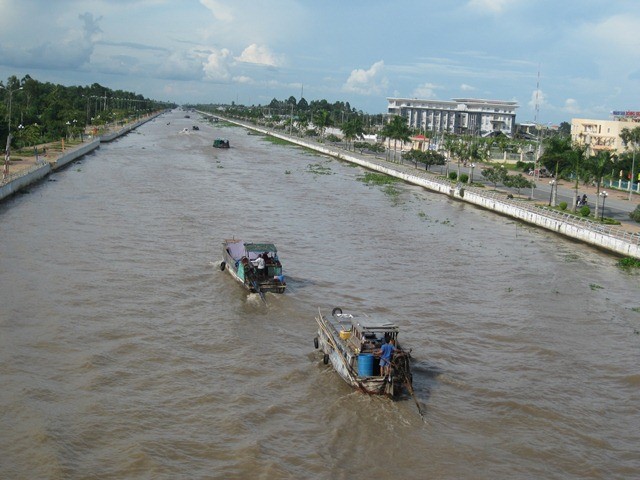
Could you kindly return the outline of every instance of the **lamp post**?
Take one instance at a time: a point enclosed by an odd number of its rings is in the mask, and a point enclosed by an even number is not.
[[[471,163],[470,168],[471,166],[470,172],[470,176],[468,181],[469,182],[467,183],[471,185],[473,182],[473,172],[475,167],[475,163]]]
[[[602,208],[601,217],[601,221],[603,221],[604,213],[605,201],[608,195],[606,191],[604,191],[600,193],[600,196],[602,196]]]
[[[549,182],[550,186],[550,193],[549,206],[551,206],[555,207],[554,194],[554,187],[556,183],[555,179],[553,179]]]

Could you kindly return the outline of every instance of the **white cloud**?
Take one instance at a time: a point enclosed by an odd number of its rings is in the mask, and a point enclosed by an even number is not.
[[[474,87],[463,83],[462,85],[461,83],[460,89],[465,92],[469,91],[473,91],[478,90]]]
[[[230,9],[221,2],[217,0],[200,0],[200,3],[209,10],[217,20],[225,22],[230,22],[234,20],[233,14],[232,14]]]
[[[226,82],[231,78],[230,69],[230,65],[232,60],[231,53],[228,49],[223,49],[219,50],[215,50],[207,56],[206,60],[203,64],[203,70],[205,75],[205,79],[215,81],[221,81]]]
[[[441,88],[436,85],[431,83],[425,83],[415,88],[412,94],[412,97],[422,99],[431,99],[436,98],[435,89]]]
[[[173,79],[180,79],[187,80],[197,78],[201,75],[202,64],[202,60],[186,52],[180,51],[171,53],[166,59],[165,57],[163,64],[159,67],[158,72],[162,78]]]
[[[388,80],[382,76],[384,69],[384,63],[382,60],[373,64],[368,70],[358,69],[353,70],[343,87],[343,91],[367,95],[379,95],[385,91],[388,85]]]
[[[245,48],[241,55],[236,59],[241,62],[277,67],[275,66],[281,66],[284,62],[281,56],[276,55],[270,51],[268,47],[264,45],[259,45],[254,43]]]
[[[563,111],[569,114],[573,115],[581,113],[582,110],[576,100],[571,98],[568,98],[565,102],[564,107],[563,105],[562,111]]]
[[[237,76],[233,78],[234,82],[242,84],[252,84],[255,82],[250,77],[244,76]]]
[[[539,89],[534,89],[531,94],[531,97],[527,105],[533,109],[535,109],[538,105],[538,109],[545,105],[546,105],[546,97],[543,91]]]

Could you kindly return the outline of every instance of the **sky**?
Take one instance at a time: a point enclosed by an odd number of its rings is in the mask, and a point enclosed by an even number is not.
[[[609,119],[613,110],[640,111],[640,0],[171,0],[0,0],[0,82],[15,74],[20,79],[27,75],[39,81],[84,86],[96,83],[109,88],[130,91],[155,100],[179,103],[232,103],[256,106],[290,98],[349,102],[351,107],[369,114],[386,113],[389,97],[447,100],[455,98],[475,98],[518,102],[515,121],[555,125],[573,118]]]

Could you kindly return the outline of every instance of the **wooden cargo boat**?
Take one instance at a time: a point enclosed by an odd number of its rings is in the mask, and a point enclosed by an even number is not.
[[[364,315],[357,315],[342,312],[341,308],[334,308],[330,317],[322,314],[319,309],[316,319],[318,326],[317,337],[314,338],[314,346],[322,350],[324,364],[331,363],[335,371],[352,387],[370,394],[385,395],[394,398],[406,393],[413,394],[410,366],[410,352],[403,349],[398,342],[399,327],[391,322],[376,320]],[[383,343],[395,342],[395,349],[391,358],[390,375],[381,374],[379,358]]]
[[[233,277],[247,288],[250,292],[262,294],[266,292],[284,293],[286,284],[282,269],[282,265],[278,257],[275,245],[271,243],[246,243],[240,239],[223,240],[223,260],[220,265],[221,270],[227,270]]]

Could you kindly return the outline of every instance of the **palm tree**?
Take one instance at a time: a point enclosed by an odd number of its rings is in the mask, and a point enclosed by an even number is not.
[[[447,153],[449,163],[452,159],[453,155],[457,150],[457,142],[455,137],[446,133],[443,145],[444,149]],[[447,176],[448,174],[448,162],[447,164]]]
[[[382,136],[384,136],[387,142],[386,156],[386,160],[389,161],[390,159],[390,142],[393,134],[392,127],[390,123],[386,123],[383,127],[380,132]]]
[[[587,160],[586,168],[593,177],[596,182],[597,192],[596,190],[595,209],[595,218],[598,219],[598,214],[600,190],[600,186],[605,173],[612,168],[616,157],[611,151],[600,151],[597,155],[588,159]]]
[[[343,123],[341,130],[347,143],[347,147],[349,146],[349,142],[355,138],[364,138],[364,130],[363,126],[362,121],[359,117],[357,117]]]
[[[394,116],[391,120],[385,127],[386,131],[385,136],[394,140],[394,163],[396,159],[397,147],[397,141],[408,142],[410,139],[411,130],[406,123],[405,119],[400,116]]]
[[[314,124],[319,128],[321,135],[321,139],[324,139],[324,132],[327,127],[332,125],[331,117],[329,112],[325,110],[320,110],[315,113],[313,120]]]

